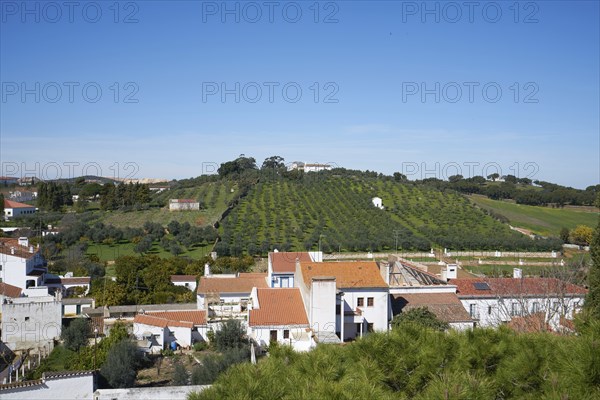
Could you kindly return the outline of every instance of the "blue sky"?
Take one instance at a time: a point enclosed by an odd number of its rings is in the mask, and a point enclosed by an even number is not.
[[[0,105],[0,156],[3,175],[79,175],[84,172],[113,176],[184,178],[212,171],[214,165],[246,153],[259,161],[271,155],[282,155],[286,161],[330,162],[343,167],[391,173],[398,170],[415,179],[436,175],[443,178],[458,172],[466,176],[496,172],[525,176],[582,188],[600,182],[599,61],[599,2],[476,2],[471,11],[465,2],[270,2],[240,2],[152,1],[120,2],[116,8],[113,1],[82,2],[70,11],[62,2],[10,1],[0,1],[0,79],[2,86]]]

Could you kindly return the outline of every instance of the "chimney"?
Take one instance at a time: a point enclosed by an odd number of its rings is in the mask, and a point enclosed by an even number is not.
[[[14,255],[15,253],[15,248],[13,247],[10,248],[11,252],[11,255]]]
[[[297,271],[300,267],[300,262],[298,256],[295,260],[295,268]]]
[[[210,265],[207,263],[205,263],[204,270],[204,276],[210,276],[211,272],[210,274]]]
[[[18,240],[18,244],[21,246],[27,247],[29,246],[29,242],[27,237],[19,237]]]
[[[522,278],[522,269],[518,268],[513,268],[513,278],[517,279]]]
[[[32,246],[29,246],[29,253],[33,254],[34,252],[34,246],[30,245]]]
[[[458,267],[457,264],[448,264],[446,268],[446,278],[449,279],[457,279],[457,271]]]

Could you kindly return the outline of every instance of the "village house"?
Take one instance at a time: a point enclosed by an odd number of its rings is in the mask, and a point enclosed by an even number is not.
[[[170,279],[172,283],[176,286],[181,286],[185,287],[191,291],[194,292],[196,291],[197,283],[196,285],[197,280],[197,276],[195,275],[171,275]]]
[[[209,266],[205,266],[205,274],[200,279],[197,291],[197,305],[198,309],[208,311],[208,317],[219,316],[239,317],[241,313],[246,313],[251,293],[253,288],[267,288],[267,273],[259,273],[211,274]]]
[[[269,286],[275,288],[283,288],[294,287],[294,277],[297,260],[301,262],[322,262],[322,252],[279,252],[276,250],[268,254],[268,278]]]
[[[170,199],[169,204],[169,211],[197,211],[200,209],[200,205],[198,201],[191,199]]]
[[[13,185],[18,183],[18,178],[14,177],[0,176],[0,185],[7,186]]]
[[[389,293],[388,285],[382,278],[376,262],[296,262],[295,284],[300,290],[311,326],[319,343],[328,342],[338,343],[340,339],[349,340],[373,331],[387,331],[391,314],[388,297]]]
[[[559,329],[561,318],[569,320],[582,308],[587,291],[583,288],[555,278],[526,278],[520,277],[520,271],[516,271],[516,277],[506,278],[453,279],[449,281],[457,287],[457,295],[465,309],[476,322],[477,326],[488,327],[495,327],[510,321],[515,317],[522,317],[539,313],[544,313],[544,321],[550,325],[553,330]]]
[[[25,215],[29,215],[33,214],[37,211],[36,207],[26,204],[10,200],[4,199],[4,218],[7,220],[17,217]]]
[[[248,321],[248,336],[254,339],[262,348],[273,342],[289,345],[296,351],[308,351],[316,345],[312,337],[306,312],[299,289],[295,288],[264,288],[258,289],[254,288],[252,292]]]
[[[191,311],[175,311],[145,312],[137,314],[134,319],[133,331],[139,346],[149,353],[158,353],[166,347],[173,348],[173,344],[178,347],[188,348],[196,342],[207,341],[207,328],[206,311],[200,310],[195,310]]]
[[[9,299],[5,299],[0,306],[2,329],[1,336],[1,340],[12,350],[36,349],[51,344],[60,337],[61,331],[62,313],[61,300],[60,296],[41,295],[33,297],[22,297]]]
[[[50,288],[61,290],[64,297],[79,296],[84,296],[90,293],[91,277],[74,277],[69,275],[65,276],[58,276],[49,274],[44,276],[44,285]]]
[[[456,265],[450,265],[443,269],[440,277],[425,271],[425,267],[399,257],[391,257],[389,262],[380,262],[380,270],[383,278],[389,286],[391,308],[393,316],[417,308],[426,308],[430,311],[441,321],[448,323],[450,327],[459,330],[470,329],[474,328],[474,321],[465,310],[456,293],[456,285],[447,282],[447,277],[456,278],[458,270]]]
[[[0,238],[0,276],[4,283],[18,287],[23,290],[32,287],[41,286],[43,283],[43,277],[47,270],[45,263],[40,253],[39,249],[29,244],[29,241],[25,236],[17,239],[9,238]]]
[[[31,201],[37,198],[37,193],[38,192],[21,189],[17,189],[19,190],[10,191],[9,194],[9,199],[15,202],[22,202]]]
[[[3,282],[0,282],[0,305],[3,301],[4,303],[4,298],[9,299],[17,298],[22,296],[22,289],[16,286],[11,285]]]

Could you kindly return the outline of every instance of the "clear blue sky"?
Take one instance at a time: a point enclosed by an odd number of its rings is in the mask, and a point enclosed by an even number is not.
[[[242,153],[255,157],[260,164],[267,156],[280,155],[290,161],[329,162],[349,168],[386,172],[403,171],[413,179],[436,174],[442,178],[455,173],[457,164],[464,175],[491,173],[497,164],[504,174],[515,174],[582,188],[600,182],[599,70],[599,1],[577,1],[503,2],[479,2],[472,10],[463,2],[445,3],[399,2],[274,2],[272,16],[266,3],[228,2],[229,15],[222,2],[166,1],[120,2],[117,16],[112,1],[83,2],[71,11],[61,3],[1,1],[0,58],[2,90],[0,124],[2,174],[22,175],[37,170],[43,178],[52,176],[60,165],[62,176],[80,175],[85,165],[99,165],[104,176],[121,176],[179,178],[195,176]],[[221,98],[221,83],[231,92]],[[298,87],[303,93],[294,103]],[[97,88],[103,92],[95,103]]]

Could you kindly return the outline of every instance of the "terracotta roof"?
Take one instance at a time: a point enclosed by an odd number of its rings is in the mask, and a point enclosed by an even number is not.
[[[45,283],[55,284],[72,285],[89,285],[91,281],[91,277],[59,277],[57,278],[53,278],[45,279]]]
[[[21,296],[22,290],[21,288],[11,285],[6,283],[0,282],[0,294],[7,297],[16,298]]]
[[[555,278],[538,278],[489,278],[467,279],[454,279],[449,281],[449,283],[457,286],[457,295],[460,297],[485,297],[508,296],[515,296],[552,295],[557,294],[562,296],[567,295],[584,295],[588,292],[586,289]],[[490,288],[486,289],[486,284]]]
[[[369,262],[341,262],[301,263],[301,272],[306,285],[310,286],[313,278],[331,277],[335,277],[337,288],[387,288],[387,285],[381,276],[378,268],[376,262],[371,261]]]
[[[197,292],[202,294],[211,292],[226,293],[250,293],[254,287],[261,288],[267,288],[266,278],[267,274],[265,273],[241,273],[236,277],[217,277],[213,276],[205,277],[201,277],[200,280]]]
[[[35,206],[30,205],[10,200],[5,199],[4,202],[4,208],[13,208],[11,209],[18,208],[35,208]]]
[[[174,311],[152,312],[148,313],[147,315],[163,318],[170,320],[187,322],[191,322],[195,325],[206,325],[206,311],[200,310],[191,310],[189,311]]]
[[[298,288],[267,288],[265,289],[258,289],[257,293],[259,308],[250,310],[249,315],[249,326],[272,326],[307,325],[309,324],[300,292]]]
[[[138,323],[148,325],[164,328],[168,326],[175,327],[183,327],[192,328],[199,325],[206,325],[206,311],[195,310],[193,311],[182,311],[162,312],[158,312],[143,314],[137,314],[134,318],[134,323]]]
[[[195,282],[197,277],[196,275],[171,275],[170,280],[171,278],[171,282]]]
[[[268,254],[272,264],[273,272],[278,273],[294,273],[296,265],[296,258],[301,262],[313,262],[308,252],[273,252]]]
[[[394,315],[413,309],[418,308],[425,307],[431,311],[439,320],[450,323],[455,322],[469,322],[473,321],[465,309],[457,296],[453,293],[419,293],[417,294],[397,294],[392,296],[392,310]]]
[[[29,252],[29,247],[18,245],[18,239],[10,238],[0,238],[0,253],[17,257],[22,258],[28,259],[34,257],[36,253],[40,250],[34,247],[34,252],[32,253]],[[10,248],[14,248],[14,253],[13,255]]]

